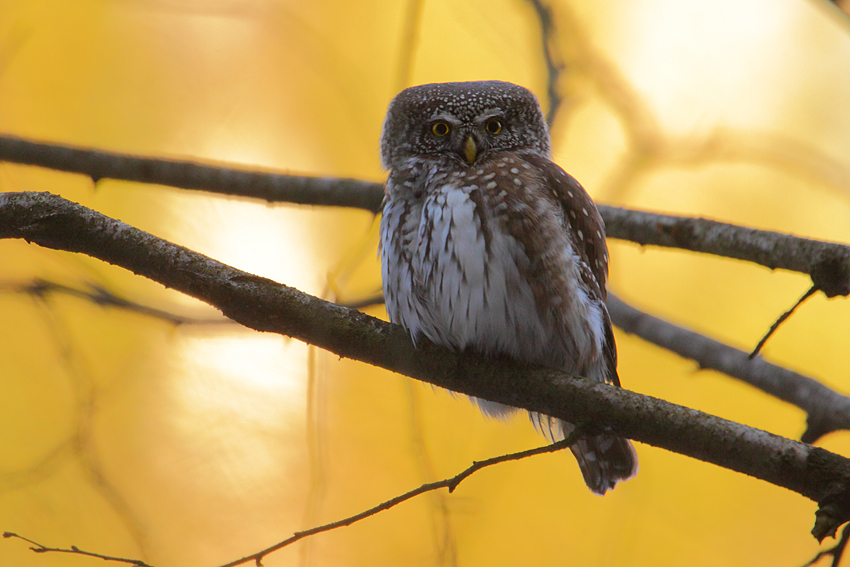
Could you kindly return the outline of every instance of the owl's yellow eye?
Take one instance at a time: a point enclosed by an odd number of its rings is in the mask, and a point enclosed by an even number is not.
[[[445,136],[450,132],[450,128],[447,123],[442,121],[438,121],[433,124],[431,128],[432,133],[436,136],[441,137]]]
[[[485,128],[486,131],[491,134],[499,134],[502,130],[502,124],[500,120],[496,119],[491,119],[486,123]]]

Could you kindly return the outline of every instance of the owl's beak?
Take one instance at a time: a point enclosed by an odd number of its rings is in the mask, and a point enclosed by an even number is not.
[[[468,136],[464,145],[464,151],[463,149],[464,156],[469,164],[473,163],[477,155],[477,148],[472,135]]]

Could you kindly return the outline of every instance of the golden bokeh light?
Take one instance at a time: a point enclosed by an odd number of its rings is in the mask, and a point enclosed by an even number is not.
[[[0,133],[101,149],[283,172],[380,180],[379,139],[387,103],[402,86],[433,81],[501,79],[529,86],[547,107],[559,102],[552,129],[555,159],[603,203],[720,220],[820,239],[850,241],[850,19],[826,0],[679,2],[673,0],[518,2],[511,0],[397,2],[132,0],[128,2],[11,0],[0,4]],[[219,315],[200,303],[96,260],[8,240],[0,242],[0,527],[47,545],[142,559],[157,567],[219,565],[277,543],[297,531],[352,515],[422,484],[454,475],[474,461],[544,443],[527,419],[487,420],[467,400],[276,335],[259,334],[231,325],[178,325],[61,294],[25,295],[14,289],[39,277],[88,291],[96,285],[134,301],[187,316],[213,320]],[[641,474],[601,499],[587,492],[572,458],[557,453],[489,469],[466,480],[453,494],[431,493],[346,528],[316,536],[264,558],[263,565],[503,565],[530,564],[796,566],[806,562],[820,549],[809,534],[815,503],[748,477],[640,444]],[[364,211],[266,204],[156,186],[101,180],[3,163],[0,167],[1,191],[49,191],[252,273],[340,302],[362,301],[380,289],[375,218]],[[711,256],[611,242],[611,290],[639,307],[745,350],[812,284],[807,277]],[[621,377],[626,387],[796,439],[805,428],[804,412],[618,331]],[[809,300],[768,343],[763,356],[847,393],[843,355],[850,330],[850,303],[818,295]],[[0,564],[37,567],[101,564],[99,559],[33,553],[22,541],[1,540]],[[850,455],[850,434],[838,431],[818,445]],[[367,312],[386,317],[379,304]]]

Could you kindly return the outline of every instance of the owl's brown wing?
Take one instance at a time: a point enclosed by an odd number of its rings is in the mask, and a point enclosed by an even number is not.
[[[555,197],[560,202],[575,250],[590,272],[582,275],[589,288],[598,294],[598,297],[604,301],[607,295],[608,253],[604,230],[604,223],[593,201],[579,182],[556,164],[546,159],[540,158],[539,169],[545,177],[545,184],[552,189]]]
[[[604,305],[607,298],[608,253],[605,235],[604,223],[593,201],[578,181],[553,162],[541,156],[527,156],[527,160],[538,168],[542,175],[545,185],[550,188],[563,209],[565,224],[568,228],[573,246],[581,262],[580,269],[581,278],[592,296]],[[605,341],[603,353],[608,371],[607,381],[619,386],[620,382],[616,369],[617,363],[617,354],[610,320],[606,307],[603,311],[604,319]]]

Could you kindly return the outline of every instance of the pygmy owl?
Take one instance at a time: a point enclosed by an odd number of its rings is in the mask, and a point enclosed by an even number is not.
[[[470,349],[486,356],[506,356],[522,362],[538,364],[618,386],[615,344],[605,300],[608,260],[603,221],[584,188],[550,159],[550,136],[537,99],[525,88],[505,82],[489,81],[422,85],[406,89],[391,101],[383,127],[380,156],[388,172],[380,231],[383,290],[389,319],[408,329],[414,341],[422,337],[460,351]],[[589,488],[599,495],[637,472],[637,458],[630,441],[603,433],[581,438],[571,447]],[[559,439],[571,434],[573,424],[532,413],[534,424]],[[473,398],[485,414],[502,416],[517,409]]]

